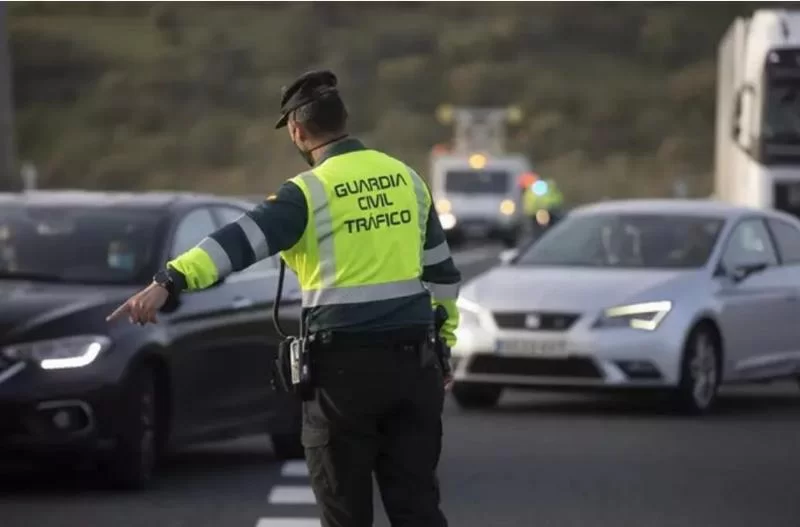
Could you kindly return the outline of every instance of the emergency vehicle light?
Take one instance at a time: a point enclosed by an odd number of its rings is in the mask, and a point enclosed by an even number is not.
[[[442,124],[451,124],[455,111],[452,105],[448,104],[444,104],[439,106],[436,110],[436,116],[438,121]]]
[[[485,155],[479,154],[474,154],[469,157],[469,163],[470,167],[477,170],[485,167],[487,159]]]
[[[527,188],[534,184],[538,180],[538,176],[532,172],[527,172],[519,175],[519,185],[523,188]]]
[[[521,108],[517,106],[512,106],[507,109],[507,119],[510,124],[517,124],[522,121],[523,115]]]
[[[548,190],[548,183],[542,180],[538,180],[533,184],[532,189],[534,193],[538,196],[542,196],[546,194]]]

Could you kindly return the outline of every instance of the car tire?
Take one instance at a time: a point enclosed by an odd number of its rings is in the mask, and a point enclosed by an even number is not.
[[[721,344],[718,334],[710,324],[702,324],[695,327],[690,334],[685,346],[681,367],[680,383],[674,394],[676,408],[683,413],[693,415],[699,415],[706,414],[712,411],[717,401],[718,391],[722,376],[722,353]]]
[[[296,460],[305,458],[304,448],[301,441],[301,436],[298,431],[297,433],[279,434],[272,434],[270,437],[275,457],[280,460]]]
[[[494,385],[486,385],[462,383],[457,382],[451,387],[451,392],[456,402],[461,408],[468,409],[490,408],[495,406],[498,402],[502,394],[502,387]]]
[[[117,436],[117,443],[110,457],[106,461],[103,468],[115,487],[130,490],[143,489],[152,481],[158,459],[160,438],[159,431],[157,389],[154,371],[148,367],[142,366],[133,371],[128,378],[120,410],[120,414],[124,420]]]

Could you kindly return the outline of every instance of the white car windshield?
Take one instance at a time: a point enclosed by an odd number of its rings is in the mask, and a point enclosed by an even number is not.
[[[605,214],[581,214],[568,217],[545,234],[517,258],[516,265],[569,266],[635,268],[698,268],[704,266],[710,257],[725,220],[715,217],[666,214]]]

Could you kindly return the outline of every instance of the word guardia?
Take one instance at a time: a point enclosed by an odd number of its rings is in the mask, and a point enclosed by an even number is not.
[[[356,197],[359,209],[368,213],[356,218],[344,220],[349,234],[356,233],[411,223],[413,215],[409,209],[395,210],[383,212],[370,212],[375,210],[396,205],[385,191],[403,186],[407,187],[408,183],[403,175],[399,174],[387,175],[346,182],[334,186],[334,193],[339,198]]]

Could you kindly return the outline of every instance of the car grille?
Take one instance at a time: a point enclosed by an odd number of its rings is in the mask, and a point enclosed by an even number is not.
[[[577,321],[580,315],[576,314],[558,313],[530,312],[506,312],[506,313],[493,313],[495,321],[499,328],[504,329],[517,329],[541,331],[566,331]]]
[[[469,372],[479,374],[552,377],[566,377],[595,379],[602,378],[601,373],[591,359],[573,357],[562,359],[547,359],[520,357],[500,357],[488,355],[479,355],[474,357],[468,368]]]

